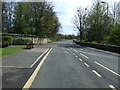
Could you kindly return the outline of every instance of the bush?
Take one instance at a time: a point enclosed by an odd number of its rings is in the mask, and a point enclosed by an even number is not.
[[[117,26],[113,28],[110,32],[109,38],[107,39],[109,43],[115,45],[120,46],[120,26]]]
[[[13,44],[16,45],[26,45],[26,43],[31,43],[32,41],[26,38],[16,38],[13,40]]]
[[[6,36],[2,38],[2,47],[6,47],[10,45],[12,45],[13,41],[13,38],[10,36]]]

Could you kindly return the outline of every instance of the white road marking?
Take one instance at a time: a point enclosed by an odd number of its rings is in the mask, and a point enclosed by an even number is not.
[[[102,56],[97,54],[85,52],[81,51],[78,52],[89,54],[94,55]]]
[[[37,75],[37,74],[39,71],[45,60],[51,51],[53,49],[51,48],[41,61],[37,67],[28,80],[25,84],[23,88],[21,89],[24,90],[26,88],[30,88],[30,87],[32,84],[34,80]]]
[[[75,55],[74,52],[73,55]]]
[[[95,61],[93,62],[100,66],[114,74],[118,76],[120,76],[119,74],[108,68],[99,63]]]
[[[87,56],[81,53],[80,52],[81,55],[88,59],[89,59]]]
[[[68,48],[67,50],[69,50]]]
[[[113,85],[109,85],[109,87],[113,89],[113,90],[117,90]]]
[[[90,66],[86,63],[83,63],[88,67]]]
[[[17,66],[0,66],[0,68],[19,68],[20,69],[29,68],[31,67],[27,67]]]
[[[79,52],[78,51],[74,49],[75,52]]]
[[[94,72],[98,77],[102,77],[99,73],[94,70],[91,71]]]
[[[77,55],[74,57],[79,57]]]
[[[38,61],[48,50],[48,48],[46,51],[41,54],[43,55],[41,55],[36,59],[34,63],[30,65],[30,69],[31,68],[35,65],[36,61],[37,63]]]
[[[79,58],[80,62],[81,61],[83,60]]]
[[[71,46],[70,49],[72,49]]]

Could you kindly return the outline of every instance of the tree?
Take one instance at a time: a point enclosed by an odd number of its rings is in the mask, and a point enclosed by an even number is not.
[[[54,5],[53,7],[52,3],[49,3],[45,1],[43,2],[16,2],[12,3],[12,7],[10,11],[9,11],[8,7],[10,7],[11,3],[9,4],[5,2],[4,1],[3,10],[3,21],[4,25],[5,25],[3,29],[8,30],[8,33],[13,32],[13,33],[29,35],[35,35],[42,38],[43,37],[51,37],[56,34],[59,30],[61,26],[61,25],[57,16],[53,9],[54,9]],[[10,15],[8,19],[8,14],[6,13],[11,12],[9,15]],[[13,30],[9,29],[10,26]]]
[[[84,25],[85,15],[86,15],[80,6],[78,10],[77,8],[76,14],[73,20],[74,28],[78,30],[80,34],[80,39],[82,42],[83,36]]]
[[[91,11],[90,11],[88,16],[86,20],[87,25],[88,29],[87,38],[89,41],[97,41],[99,43],[103,40],[106,35],[108,35],[109,31],[107,30],[109,30],[109,26],[111,21],[111,19],[108,15],[107,12],[107,8],[104,8],[106,7],[99,2],[95,2],[97,3],[94,3],[93,7],[91,9]]]
[[[23,3],[25,2],[20,2],[16,4],[14,12],[14,17],[13,21],[14,29],[14,33],[21,34],[30,34],[30,30],[29,19],[29,12],[30,14],[29,9],[27,5],[28,4]]]

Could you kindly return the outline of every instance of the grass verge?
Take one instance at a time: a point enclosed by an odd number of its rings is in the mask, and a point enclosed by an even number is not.
[[[2,57],[16,53],[25,49],[25,46],[11,46],[4,48],[0,48],[0,57]]]

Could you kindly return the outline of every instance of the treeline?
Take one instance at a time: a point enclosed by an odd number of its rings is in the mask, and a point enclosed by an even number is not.
[[[79,8],[76,10],[76,14],[74,18],[73,23],[75,27],[75,29],[79,30],[80,39],[81,41],[92,42],[100,43],[105,44],[120,45],[120,2],[116,3],[113,4],[113,6],[106,2],[98,1],[96,2],[90,7],[92,8],[84,8],[86,9]]]
[[[23,34],[26,35],[35,35],[39,37],[53,37],[58,32],[60,27],[61,27],[61,25],[56,14],[53,9],[54,9],[54,5],[53,7],[52,3],[48,2],[44,1],[46,2],[2,2],[2,32],[5,33]]]

